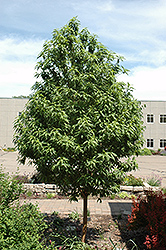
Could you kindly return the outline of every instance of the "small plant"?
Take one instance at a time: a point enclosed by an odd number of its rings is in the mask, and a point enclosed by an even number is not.
[[[31,197],[33,193],[31,192],[33,191],[28,190],[26,193],[27,196],[30,197]]]
[[[153,174],[151,177],[147,178],[147,183],[151,186],[156,186],[157,187],[161,186],[161,182],[162,178],[160,176]]]
[[[90,217],[90,211],[91,210],[87,209],[87,216]]]
[[[119,193],[118,192],[117,196],[122,199],[127,199],[125,198],[132,199],[132,197],[135,197],[133,194],[131,195],[124,191],[123,191]]]
[[[140,177],[138,178],[134,176],[131,174],[129,175],[128,175],[124,178],[123,185],[130,186],[144,186],[144,182],[143,181]]]
[[[151,149],[152,154],[155,155],[160,155],[161,153],[161,149],[156,150],[156,151]]]
[[[112,193],[114,194],[112,194],[108,197],[113,200],[114,198],[115,200],[116,194]]]
[[[51,234],[47,232],[49,231],[47,229],[45,232],[45,238],[47,239],[47,243],[51,243],[52,248],[48,248],[54,250],[62,250],[66,249],[77,250],[90,250],[95,249],[88,245],[81,242],[81,238],[80,238],[78,230],[79,226],[79,216],[78,212],[73,211],[75,212],[70,213],[68,217],[64,219],[59,216],[57,212],[55,212],[47,218],[47,214],[44,218],[44,220],[48,221],[48,226],[49,230],[53,229]]]
[[[57,216],[59,215],[59,212],[57,211],[55,211],[51,214]]]
[[[57,236],[55,237],[60,238],[58,237],[62,238],[60,239],[62,243],[60,245],[56,246],[57,247],[52,249],[57,250],[61,250],[65,249],[78,250],[92,250],[95,248],[92,248],[86,244],[80,241],[80,239],[76,236],[72,238],[69,238],[61,236],[57,234]]]
[[[112,246],[112,248],[110,249],[115,250],[124,250],[125,249],[125,245],[123,248],[118,248],[122,246],[118,246],[120,245],[116,243],[116,244],[110,239],[112,238],[109,238]],[[133,249],[138,250],[138,247],[133,240],[129,240],[128,242],[130,242],[134,245],[133,246],[131,249],[131,250],[135,250]]]
[[[104,231],[103,227],[100,227],[99,231],[99,235],[101,240],[104,240]]]
[[[76,211],[73,212],[69,214],[69,218],[74,221],[79,221],[80,220],[80,216],[78,212]]]
[[[163,189],[162,187],[162,191],[166,196],[166,187],[164,187]]]
[[[47,193],[46,196],[47,199],[51,199],[55,197],[55,193]]]
[[[14,148],[7,147],[9,148],[3,148],[3,150],[8,152],[12,152],[16,151],[16,149]]]

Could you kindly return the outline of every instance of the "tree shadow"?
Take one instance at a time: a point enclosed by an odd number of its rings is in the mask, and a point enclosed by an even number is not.
[[[119,201],[116,202],[114,201],[110,202],[108,202],[109,207],[110,207],[112,217],[113,216],[122,214],[126,215],[131,214],[132,200],[131,202],[129,201],[125,202],[127,201],[121,201],[123,202]]]
[[[138,250],[136,249],[145,250],[146,248],[144,244],[144,243],[146,240],[145,238],[147,234],[146,230],[143,228],[137,229],[139,230],[134,230],[132,231],[128,229],[128,216],[132,215],[131,214],[132,208],[132,202],[123,202],[125,201],[119,202],[120,201],[116,202],[110,202],[108,203],[111,211],[112,217],[115,222],[118,226],[119,230],[121,234],[122,241],[125,242],[126,245],[128,250]],[[135,244],[135,248],[134,246]]]
[[[48,227],[45,231],[44,235],[45,237],[46,245],[48,246],[52,242],[54,242],[55,247],[59,246],[66,247],[74,244],[78,245],[81,241],[82,231],[82,217],[75,219],[70,218],[69,215],[60,215],[56,212],[52,214],[43,214],[44,216],[44,220],[46,223]],[[88,245],[89,241],[97,241],[100,237],[100,230],[96,228],[90,227],[88,226],[86,239],[88,240],[86,242]]]

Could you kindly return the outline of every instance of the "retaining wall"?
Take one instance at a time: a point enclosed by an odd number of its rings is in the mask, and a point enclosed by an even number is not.
[[[45,183],[39,184],[33,184],[25,183],[27,184],[23,184],[25,191],[31,191],[33,194],[44,195],[48,193],[52,193],[59,194],[57,193],[61,191],[55,186],[57,185],[54,184],[43,184]],[[131,194],[140,195],[145,193],[145,191],[151,190],[156,191],[161,189],[158,187],[153,187],[145,183],[145,186],[120,186],[120,191],[124,191]]]

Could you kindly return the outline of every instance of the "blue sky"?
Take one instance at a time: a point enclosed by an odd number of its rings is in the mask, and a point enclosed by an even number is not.
[[[38,53],[42,50],[42,46],[45,40],[51,39],[51,33],[56,28],[60,28],[66,24],[72,17],[77,16],[81,23],[82,28],[87,27],[93,33],[98,35],[98,40],[111,50],[127,58],[122,64],[131,71],[128,76],[122,74],[118,80],[128,82],[134,87],[134,97],[140,100],[166,100],[166,0],[62,0],[0,0],[0,97],[9,97],[21,95],[29,95],[31,92],[30,88],[35,82],[34,76]]]

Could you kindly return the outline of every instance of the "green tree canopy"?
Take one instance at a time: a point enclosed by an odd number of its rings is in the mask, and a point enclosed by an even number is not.
[[[25,109],[15,122],[15,131],[14,142],[19,152],[21,162],[24,163],[26,159],[35,164],[42,180],[48,183],[55,183],[59,188],[73,199],[77,200],[80,195],[85,199],[90,194],[99,198],[108,195],[113,191],[117,191],[124,173],[136,168],[136,162],[131,156],[137,154],[141,147],[143,142],[142,135],[143,130],[142,121],[142,113],[140,103],[133,97],[131,85],[121,82],[117,82],[116,78],[120,74],[128,72],[125,68],[118,63],[124,59],[113,52],[108,50],[104,45],[97,41],[97,37],[89,32],[87,28],[80,30],[80,24],[77,18],[72,18],[68,24],[59,30],[55,29],[51,40],[44,43],[43,48],[38,57],[38,62],[36,66],[36,75],[37,81],[33,87],[33,92],[27,104]],[[122,157],[126,157],[127,161],[121,161]]]

